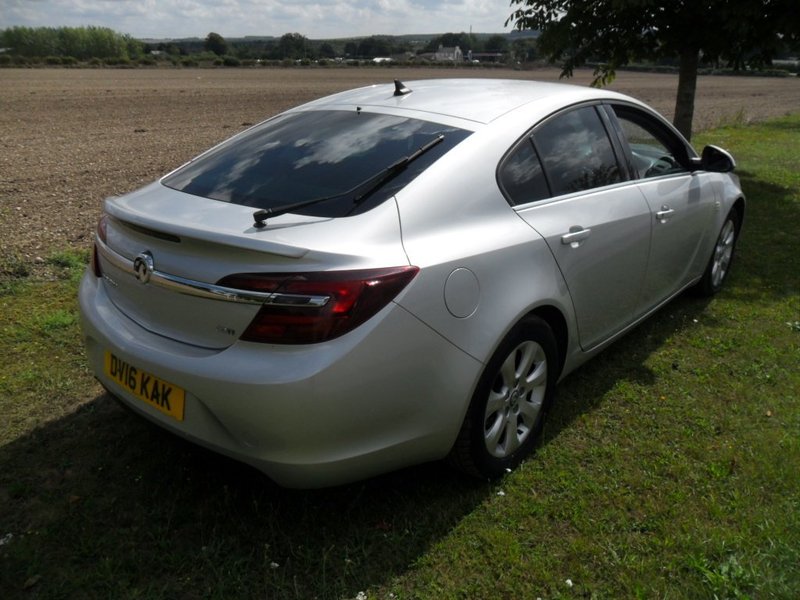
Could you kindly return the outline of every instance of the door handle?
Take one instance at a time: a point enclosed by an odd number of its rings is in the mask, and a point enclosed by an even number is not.
[[[665,223],[671,218],[675,211],[667,205],[662,205],[661,210],[655,214],[657,220],[661,223]]]
[[[578,226],[572,226],[567,234],[561,235],[561,243],[564,245],[569,245],[573,248],[579,247],[581,243],[589,237],[591,233],[591,229]]]

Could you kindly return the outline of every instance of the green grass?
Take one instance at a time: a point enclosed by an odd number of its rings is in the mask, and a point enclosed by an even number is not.
[[[11,442],[22,437],[35,427],[63,415],[85,400],[93,385],[86,367],[78,329],[78,317],[75,296],[76,285],[86,260],[86,253],[72,252],[59,254],[60,259],[47,260],[55,275],[44,280],[31,280],[32,270],[19,268],[16,259],[8,260],[0,270],[5,276],[0,278],[0,378],[0,413],[4,417],[0,426],[0,444]],[[60,262],[66,256],[71,257],[67,263]]]
[[[189,598],[354,598],[360,591],[372,598],[796,598],[800,596],[800,265],[800,158],[800,116],[759,125],[721,128],[698,137],[695,144],[716,143],[735,153],[749,206],[736,261],[726,288],[711,301],[683,296],[563,382],[537,455],[494,485],[462,478],[441,465],[427,465],[329,491],[295,492],[278,489],[252,470],[193,447],[132,416],[103,395],[86,370],[80,342],[75,301],[76,281],[87,256],[64,252],[45,260],[56,277],[40,280],[12,257],[0,266],[0,584],[2,597]]]

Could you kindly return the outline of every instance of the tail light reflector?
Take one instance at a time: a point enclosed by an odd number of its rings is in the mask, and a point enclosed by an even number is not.
[[[235,289],[271,293],[271,299],[264,303],[240,339],[253,342],[287,344],[306,344],[323,342],[343,335],[372,317],[398,295],[416,275],[419,269],[411,266],[378,269],[322,272],[266,274],[251,273],[231,275],[219,280],[218,285]]]

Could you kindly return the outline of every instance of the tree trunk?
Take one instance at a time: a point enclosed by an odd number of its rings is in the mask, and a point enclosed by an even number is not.
[[[681,53],[680,62],[678,88],[673,122],[677,129],[689,140],[691,139],[695,96],[699,61],[699,52],[695,49],[686,49]]]

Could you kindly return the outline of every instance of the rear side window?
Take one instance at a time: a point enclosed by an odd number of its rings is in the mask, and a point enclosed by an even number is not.
[[[547,198],[550,194],[546,179],[538,156],[529,138],[526,138],[504,161],[500,168],[499,175],[499,180],[504,192],[512,205],[519,205]]]
[[[613,149],[604,126],[594,107],[589,106],[572,110],[554,117],[535,129],[533,135],[534,144],[541,158],[554,196],[586,190],[612,184],[622,180],[621,172]]]
[[[444,135],[444,140],[414,161],[402,172],[357,204],[348,196],[337,197],[293,212],[316,216],[335,217],[361,213],[376,206],[396,193],[445,153],[469,135],[470,131],[418,119],[353,111],[309,111],[280,116],[264,123],[225,143],[166,177],[162,182],[167,187],[198,196],[263,209],[344,193],[415,151],[439,135]]]

